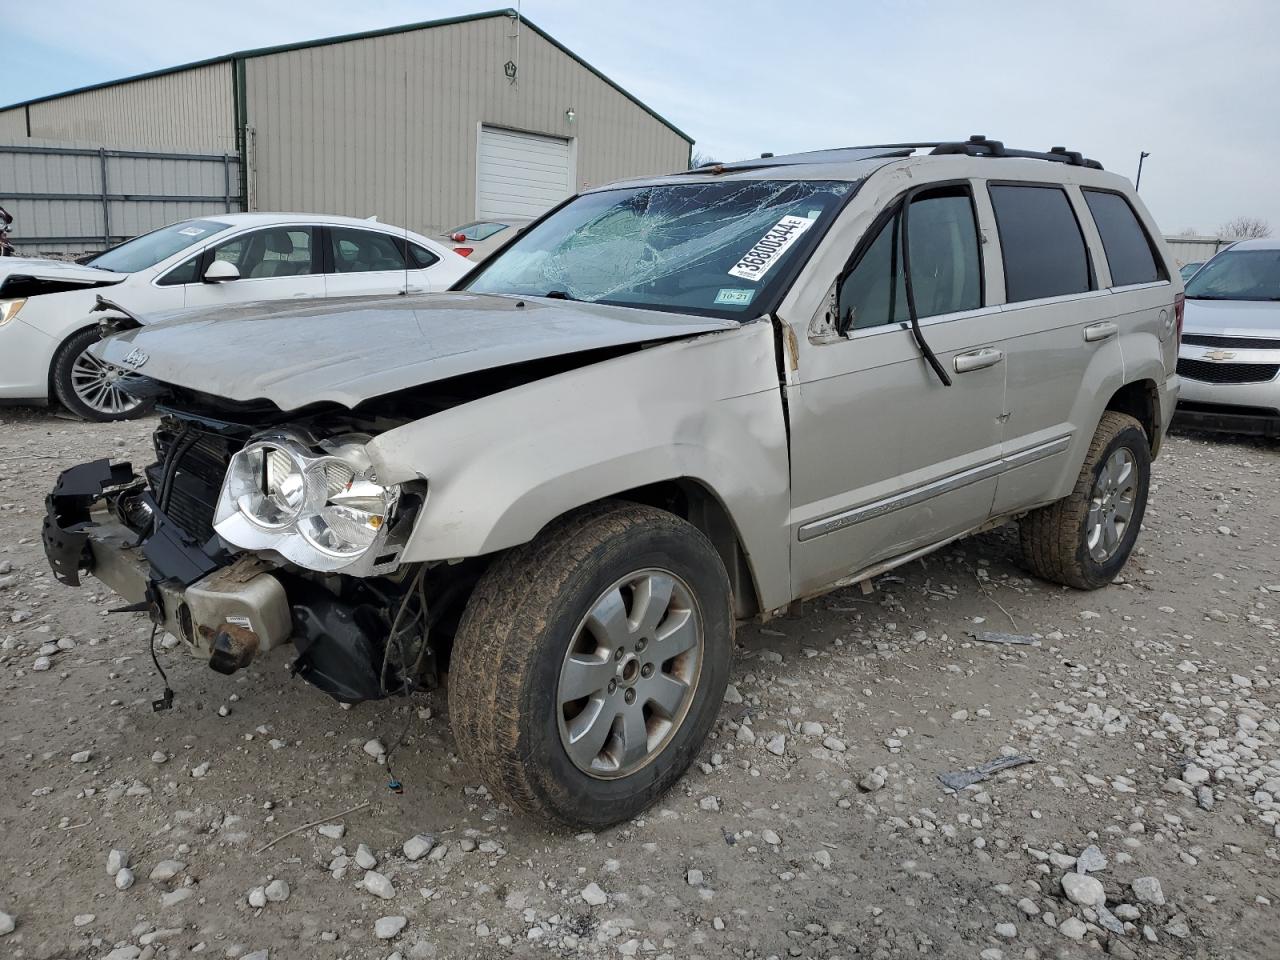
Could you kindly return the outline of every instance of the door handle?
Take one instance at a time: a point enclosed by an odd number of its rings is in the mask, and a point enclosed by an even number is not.
[[[1105,321],[1085,326],[1083,334],[1085,342],[1094,342],[1106,340],[1116,336],[1118,332],[1118,328],[1116,323]]]
[[[956,373],[963,373],[988,368],[1004,360],[1004,352],[997,349],[989,348],[984,348],[979,350],[954,356],[953,365]]]

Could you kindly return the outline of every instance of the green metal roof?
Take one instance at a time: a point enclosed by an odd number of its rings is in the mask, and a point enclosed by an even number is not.
[[[343,43],[498,17],[518,17],[517,10],[505,8],[459,16],[288,44],[251,49],[130,76],[116,80],[97,83],[0,107],[0,111],[8,110],[56,100],[68,96],[176,73],[195,68],[237,61],[284,52]],[[519,16],[522,24],[534,32],[634,103],[690,144],[694,143],[692,138],[597,69],[526,18]]]

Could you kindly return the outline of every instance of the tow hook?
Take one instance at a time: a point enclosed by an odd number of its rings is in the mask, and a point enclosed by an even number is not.
[[[209,665],[212,669],[225,675],[230,675],[247,666],[257,654],[259,646],[259,636],[249,628],[230,623],[224,623],[212,640]]]

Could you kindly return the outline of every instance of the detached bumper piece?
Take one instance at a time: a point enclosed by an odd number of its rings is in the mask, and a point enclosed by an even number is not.
[[[64,470],[47,499],[41,539],[56,579],[69,586],[80,586],[82,573],[91,573],[132,604],[147,610],[154,623],[184,642],[192,654],[207,659],[213,669],[229,674],[251,663],[257,654],[290,641],[293,624],[286,591],[268,563],[252,555],[234,559],[216,552],[210,553],[163,513],[129,463],[112,463],[104,459]]]

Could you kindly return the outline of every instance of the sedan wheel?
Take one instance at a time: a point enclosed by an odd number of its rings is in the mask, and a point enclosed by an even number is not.
[[[71,368],[71,385],[77,397],[87,406],[103,416],[113,419],[132,411],[140,405],[141,401],[131,396],[122,389],[122,383],[137,376],[98,359],[85,350],[74,361]]]

